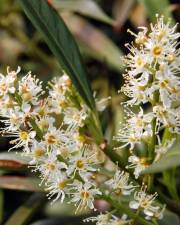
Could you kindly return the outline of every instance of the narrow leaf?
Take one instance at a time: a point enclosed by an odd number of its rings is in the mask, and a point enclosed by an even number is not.
[[[112,68],[119,72],[122,71],[123,66],[122,65],[122,60],[119,58],[122,56],[122,52],[120,50],[113,42],[113,41],[102,32],[89,23],[84,19],[79,16],[70,13],[68,14],[62,14],[64,20],[71,31],[75,36],[80,46],[85,53],[91,57],[96,59],[97,60],[107,64]]]
[[[79,50],[73,37],[64,23],[62,19],[58,14],[56,10],[45,0],[19,0],[25,12],[36,28],[39,31],[43,34],[44,38],[48,45],[51,50],[56,57],[63,70],[69,75],[73,82],[75,86],[86,103],[90,108],[94,109],[95,105],[91,89],[87,78],[85,69],[82,63],[81,54],[80,56]]]
[[[19,190],[26,191],[30,191],[43,192],[44,190],[42,186],[39,186],[40,180],[36,178],[28,177],[12,176],[8,175],[6,176],[0,176],[0,188],[8,189]]]
[[[95,1],[91,0],[52,0],[51,2],[56,9],[61,10],[71,11],[76,12],[85,16],[101,21],[107,23],[111,25],[113,24],[113,20],[107,15],[102,10]]]
[[[161,221],[160,219],[158,223],[160,225],[169,225],[176,224],[176,225],[180,224],[180,220],[178,216],[174,213],[167,210],[166,210],[164,214],[164,216]]]
[[[159,172],[172,168],[179,166],[180,166],[180,150],[179,152],[180,144],[180,140],[176,140],[171,149],[168,150],[168,151],[161,159],[154,163],[141,173],[143,174],[154,173]]]
[[[34,193],[27,201],[27,202],[18,208],[10,218],[5,224],[6,225],[13,225],[17,224],[20,225],[24,225],[28,224],[29,221],[33,215],[42,205],[45,199],[45,198],[44,194],[38,193]]]
[[[0,169],[22,169],[27,168],[27,165],[29,161],[29,158],[27,157],[22,156],[21,154],[17,154],[12,152],[3,152],[1,153],[0,154]]]

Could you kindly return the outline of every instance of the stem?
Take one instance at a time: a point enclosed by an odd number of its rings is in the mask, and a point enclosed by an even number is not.
[[[124,166],[126,166],[123,160],[120,155],[115,152],[111,147],[107,145],[107,147],[105,148],[103,152],[109,157],[107,158],[111,158],[109,159],[116,164],[118,163],[118,166],[124,170],[127,171],[126,167]]]
[[[104,140],[102,130],[101,128],[99,119],[97,113],[93,114],[95,113],[93,112],[92,111],[89,117],[89,121],[88,119],[87,125],[91,133],[91,134],[98,145],[102,143]]]
[[[36,132],[36,137],[39,141],[43,139],[43,134],[41,130],[38,126],[34,118],[29,118],[29,121],[32,127]]]
[[[136,216],[137,217],[133,220],[132,224],[135,225],[135,224],[137,220],[138,215],[139,216],[140,211],[139,207],[135,214]]]

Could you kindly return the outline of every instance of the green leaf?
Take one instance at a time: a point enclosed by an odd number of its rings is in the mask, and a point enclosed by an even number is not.
[[[114,21],[107,15],[102,10],[95,1],[91,0],[52,0],[51,3],[56,9],[60,10],[71,11],[76,12],[85,16],[98,20],[109,24],[112,25]]]
[[[180,140],[176,140],[173,145],[171,149],[169,149],[167,153],[159,160],[155,162],[142,172],[142,174],[146,174],[153,173],[161,172],[168,169],[180,166]]]
[[[95,107],[94,99],[92,93],[87,77],[85,69],[76,43],[73,37],[61,18],[58,14],[56,10],[45,0],[19,0],[25,12],[36,28],[39,31],[43,34],[44,38],[48,45],[51,50],[56,57],[63,70],[69,75],[73,83],[84,100],[88,106],[92,109],[96,108]]]
[[[27,165],[29,161],[29,158],[27,157],[22,156],[19,152],[19,154],[17,154],[13,152],[4,152],[0,153],[0,169],[14,169],[16,170],[23,169],[27,168]]]
[[[180,224],[180,220],[178,216],[174,213],[171,212],[167,210],[166,209],[164,215],[163,219],[158,221],[158,224],[161,225],[169,225],[176,224],[176,225]]]
[[[40,180],[36,178],[28,177],[13,176],[9,175],[3,175],[5,176],[0,176],[0,188],[16,190],[26,191],[30,191],[43,192],[44,190],[45,189],[41,186],[39,186]]]
[[[32,217],[35,212],[42,206],[44,201],[45,201],[45,195],[40,193],[34,193],[27,201],[27,202],[18,208],[10,218],[4,225],[13,225],[17,224],[20,225],[24,225],[28,224],[29,221]]]
[[[66,24],[71,31],[74,35],[79,44],[82,51],[89,56],[103,63],[104,63],[108,64],[111,68],[119,72],[122,71],[123,65],[122,61],[120,58],[123,54],[113,41],[101,31],[92,25],[86,20],[79,16],[70,13],[68,14],[62,14],[63,18],[66,23]]]
[[[169,19],[167,18],[172,18],[172,15],[170,11],[170,5],[168,0],[164,0],[160,2],[157,0],[139,0],[140,3],[145,7],[146,11],[152,22],[155,22],[156,20],[156,14],[163,15],[166,21]]]

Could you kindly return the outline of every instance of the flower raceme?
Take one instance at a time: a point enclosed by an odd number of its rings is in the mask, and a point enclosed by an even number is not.
[[[5,126],[1,130],[1,134],[14,138],[10,143],[14,145],[10,150],[21,149],[24,155],[29,157],[29,166],[33,171],[38,172],[42,183],[45,187],[48,199],[52,199],[52,203],[58,200],[62,202],[69,196],[69,202],[76,206],[76,212],[85,208],[95,209],[94,201],[106,195],[117,198],[122,205],[125,198],[125,207],[129,207],[138,214],[145,215],[145,219],[162,219],[164,208],[156,203],[157,194],[148,194],[146,186],[139,187],[136,182],[132,180],[130,174],[121,170],[118,165],[114,165],[114,170],[106,174],[104,183],[95,178],[101,175],[102,166],[106,162],[99,158],[99,154],[105,155],[92,137],[87,135],[91,134],[87,121],[93,114],[78,94],[69,78],[66,74],[49,82],[46,95],[42,88],[42,82],[30,73],[19,80],[20,66],[16,71],[10,71],[8,67],[6,75],[0,74],[0,115]],[[116,150],[126,147],[130,149],[129,154],[127,169],[133,169],[134,177],[138,179],[142,171],[169,151],[176,137],[180,132],[180,109],[179,105],[180,85],[178,76],[180,53],[177,48],[180,35],[175,32],[177,26],[171,27],[170,22],[164,24],[163,17],[158,17],[156,25],[151,25],[149,32],[147,28],[141,27],[138,35],[131,32],[135,37],[135,43],[127,46],[131,52],[124,58],[127,65],[126,75],[124,75],[125,83],[121,91],[130,98],[127,102],[123,104],[126,113],[125,122],[114,139],[122,144]],[[114,207],[113,212],[102,213],[96,217],[90,217],[85,221],[92,221],[99,225],[131,224],[131,215],[117,216],[118,208]],[[97,104],[97,109],[103,111],[106,99]],[[164,141],[163,132],[169,132],[169,138]],[[144,146],[143,151],[138,151],[138,146]],[[145,105],[149,107],[147,111]]]
[[[126,167],[129,168],[133,168],[135,177],[138,178],[141,172],[149,166],[154,161],[161,158],[163,154],[165,154],[173,143],[175,138],[180,134],[180,80],[178,74],[180,70],[179,64],[180,60],[180,55],[178,39],[180,37],[180,33],[175,32],[177,25],[171,26],[170,20],[166,23],[164,23],[163,15],[162,17],[157,16],[157,22],[155,25],[151,24],[149,30],[144,27],[140,27],[140,31],[137,35],[130,31],[131,34],[135,36],[135,44],[126,44],[130,52],[124,59],[127,66],[126,72],[124,75],[125,83],[121,90],[121,91],[130,98],[126,103],[123,103],[125,114],[125,123],[121,125],[121,127],[114,139],[122,144],[115,149],[120,149],[125,147],[129,147],[131,156],[130,154],[128,161],[131,164]],[[138,151],[138,147],[143,144],[145,146],[143,151]],[[163,138],[165,133],[169,132],[168,140]],[[163,141],[163,151],[158,147]],[[138,111],[138,113],[134,113],[133,110]],[[144,108],[148,108],[147,112]]]
[[[59,199],[63,201],[66,195],[74,196],[77,188],[77,179],[81,179],[78,184],[82,184],[82,189],[87,187],[87,194],[84,195],[88,199],[83,199],[79,204],[80,208],[88,206],[93,209],[93,200],[95,194],[101,194],[101,192],[92,185],[86,187],[86,182],[96,170],[95,166],[97,163],[96,151],[92,151],[90,145],[84,143],[85,137],[80,133],[79,129],[83,126],[88,115],[88,109],[83,104],[81,100],[78,102],[79,97],[75,91],[68,76],[64,74],[59,79],[55,78],[50,84],[48,97],[43,97],[44,93],[41,82],[29,73],[18,81],[18,75],[20,68],[18,67],[17,71],[11,71],[7,70],[7,75],[1,74],[0,78],[1,88],[1,95],[0,102],[4,107],[0,109],[1,121],[7,126],[1,129],[2,134],[14,138],[10,143],[14,145],[10,150],[22,148],[24,155],[30,158],[29,164],[32,171],[36,171],[40,173],[41,183],[45,184],[49,199],[54,198],[53,202]],[[58,126],[56,120],[57,116],[62,117],[62,123]],[[74,203],[76,198],[72,198]],[[88,192],[91,197],[88,198]]]

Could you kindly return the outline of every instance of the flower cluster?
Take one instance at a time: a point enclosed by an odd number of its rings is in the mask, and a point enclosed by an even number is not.
[[[70,201],[77,205],[77,210],[85,207],[94,208],[93,203],[94,197],[102,194],[96,186],[95,182],[91,182],[93,173],[98,169],[94,166],[98,163],[96,149],[86,142],[86,138],[84,134],[79,131],[85,125],[85,121],[88,116],[88,109],[83,105],[73,87],[70,78],[65,74],[58,79],[54,79],[50,84],[48,97],[44,97],[44,92],[42,89],[42,83],[34,76],[29,73],[18,81],[17,75],[20,71],[19,67],[16,72],[7,70],[7,75],[0,74],[0,102],[2,106],[0,110],[1,120],[6,126],[1,130],[2,134],[14,138],[11,142],[14,146],[9,150],[22,148],[24,154],[30,158],[29,164],[33,171],[39,172],[41,178],[48,192],[48,199],[54,198],[53,202],[60,199],[62,203],[66,195],[72,197]],[[59,120],[57,121],[57,116]]]
[[[127,168],[134,168],[134,174],[136,178],[138,178],[142,170],[146,169],[153,161],[159,159],[164,154],[165,154],[174,141],[174,137],[180,133],[180,80],[178,76],[180,69],[179,65],[180,59],[180,52],[178,48],[178,38],[180,37],[180,33],[175,32],[177,25],[171,27],[171,23],[169,20],[165,25],[163,17],[157,16],[157,23],[154,25],[151,24],[149,31],[146,27],[140,27],[140,31],[137,35],[130,31],[131,34],[135,36],[135,43],[131,45],[127,44],[130,53],[124,58],[127,65],[126,74],[124,75],[125,83],[121,90],[126,95],[131,99],[124,103],[123,103],[126,115],[125,122],[114,139],[123,144],[118,148],[129,146],[131,155],[128,160],[130,164]],[[145,147],[144,153],[135,151],[136,147],[143,143]],[[169,139],[164,144],[162,132],[169,132]],[[147,112],[143,109],[143,105],[149,106]],[[133,107],[140,111],[137,113],[133,113]],[[161,142],[161,148],[158,146]]]
[[[18,78],[20,67],[15,71],[8,70],[6,75],[0,74],[0,111],[1,121],[4,125],[0,134],[13,138],[10,143],[14,145],[9,150],[22,150],[23,154],[29,158],[29,166],[34,172],[38,172],[41,181],[40,185],[44,185],[47,192],[48,199],[52,199],[52,203],[60,199],[62,203],[67,196],[76,207],[76,211],[86,208],[96,210],[94,201],[101,198],[110,202],[113,208],[111,212],[104,213],[84,220],[94,222],[98,225],[113,225],[134,224],[135,220],[144,215],[145,219],[155,221],[162,218],[165,209],[156,200],[157,194],[148,194],[151,184],[147,183],[146,175],[142,180],[148,184],[148,188],[143,182],[141,186],[134,179],[139,177],[143,171],[169,151],[176,138],[180,133],[180,81],[178,75],[180,69],[178,64],[180,60],[180,52],[177,48],[180,34],[175,32],[176,26],[171,27],[170,22],[164,24],[163,17],[157,17],[157,23],[150,26],[150,30],[142,26],[138,35],[131,32],[136,38],[134,44],[127,46],[131,52],[124,58],[127,65],[125,77],[125,83],[121,91],[131,99],[124,103],[125,120],[114,139],[122,144],[117,149],[129,147],[128,163],[126,170],[133,169],[133,175],[121,170],[119,165],[115,164],[116,156],[108,154],[106,150],[107,144],[104,140],[96,140],[100,128],[96,127],[99,122],[96,114],[84,104],[83,100],[77,92],[68,76],[64,74],[59,78],[55,78],[48,84],[47,91],[43,91],[43,84],[30,72],[22,78]],[[109,99],[107,98],[95,103],[98,111],[103,111]],[[108,160],[104,160],[106,153],[113,161],[113,171],[107,168]],[[128,215],[121,214],[116,216],[123,207]],[[101,167],[102,162],[105,169]]]
[[[0,103],[4,106],[0,109],[1,121],[6,126],[1,130],[2,134],[13,138],[10,143],[14,145],[10,150],[21,148],[24,155],[29,158],[29,166],[33,171],[38,172],[41,179],[41,184],[45,185],[47,193],[48,199],[53,199],[52,202],[59,200],[63,202],[66,196],[70,198],[70,202],[76,205],[76,212],[87,207],[95,210],[94,201],[96,197],[100,197],[105,193],[113,197],[119,198],[129,196],[131,200],[134,192],[136,204],[130,201],[130,207],[135,209],[135,205],[143,211],[148,218],[155,218],[162,214],[159,207],[153,207],[155,196],[149,198],[144,189],[139,192],[142,194],[136,194],[139,189],[138,185],[136,185],[131,181],[128,173],[119,169],[117,164],[112,177],[106,180],[102,186],[95,178],[99,171],[98,166],[103,161],[99,159],[99,150],[97,146],[89,141],[89,137],[85,136],[83,128],[89,115],[88,108],[83,104],[73,86],[67,75],[64,75],[58,79],[54,79],[50,84],[48,88],[48,95],[46,95],[42,89],[42,83],[34,76],[29,73],[19,80],[17,75],[20,71],[19,67],[16,72],[7,70],[7,75],[1,74],[0,81],[1,85],[1,94]],[[100,225],[123,224],[128,224],[130,220],[123,214],[121,218],[109,213],[86,219],[90,221],[95,221]],[[146,131],[149,132],[148,119],[143,117],[143,109],[136,118],[129,120],[135,125],[141,120],[147,127]]]

